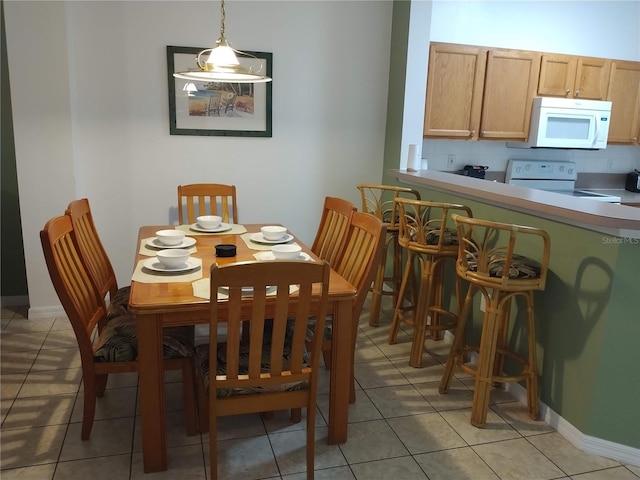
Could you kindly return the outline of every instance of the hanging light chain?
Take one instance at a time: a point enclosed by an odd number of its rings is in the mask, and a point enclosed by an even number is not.
[[[219,38],[217,43],[222,44],[227,44],[227,42],[225,36],[225,19],[226,15],[225,8],[225,4],[224,0],[221,0],[221,5],[220,9],[221,13],[220,28],[220,38]]]

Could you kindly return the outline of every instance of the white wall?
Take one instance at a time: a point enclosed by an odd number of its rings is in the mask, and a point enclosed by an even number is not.
[[[428,41],[435,41],[570,54],[640,61],[640,1],[455,1],[447,0],[415,1],[432,6],[430,19],[422,13],[422,9],[412,8],[429,25],[430,37],[422,47],[424,51],[428,52]],[[608,158],[612,160],[612,170],[608,173],[626,173],[634,168],[640,168],[640,147],[610,146],[605,150],[593,152],[577,151],[552,151],[526,150],[506,148],[505,142],[486,141],[424,140],[422,147],[422,157],[428,160],[428,169],[447,170],[447,158],[450,153],[456,156],[455,171],[466,164],[487,165],[493,170],[504,171],[509,158],[538,158],[576,161],[580,172],[605,172]],[[423,110],[407,121],[423,126]],[[426,55],[414,69],[426,71],[428,60]],[[414,103],[422,101],[419,96]]]
[[[46,220],[63,212],[76,185],[76,173],[73,166],[73,147],[71,135],[71,112],[67,50],[65,46],[67,39],[65,12],[59,3],[43,2],[36,7],[27,3],[5,2],[5,18],[12,99],[17,174],[19,186],[20,207],[28,287],[34,299],[40,300],[44,315],[58,310],[59,303],[51,285],[41,251],[39,232]],[[44,37],[40,38],[34,32],[42,32]]]
[[[138,226],[145,224],[164,224],[173,219],[177,184],[200,182],[234,183],[238,186],[240,222],[282,222],[309,244],[315,233],[324,196],[333,195],[359,202],[355,183],[379,181],[382,175],[392,4],[388,1],[226,1],[226,35],[235,48],[273,52],[273,138],[169,136],[166,45],[211,47],[219,33],[219,2],[179,1],[102,2],[98,1],[39,2],[5,1],[6,30],[14,116],[17,165],[30,302],[30,317],[46,316],[59,305],[45,267],[37,234],[48,218],[62,214],[72,198],[89,197],[100,234],[122,285],[129,282]]]

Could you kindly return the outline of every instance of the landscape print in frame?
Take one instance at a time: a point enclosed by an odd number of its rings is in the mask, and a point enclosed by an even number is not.
[[[197,69],[196,56],[205,48],[171,46],[167,47],[170,135],[250,136],[259,137],[272,137],[271,105],[272,99],[272,83],[234,83],[212,82],[194,82],[173,77],[174,73]],[[261,68],[261,75],[272,76],[272,53],[248,51],[237,55],[241,64],[246,67]]]

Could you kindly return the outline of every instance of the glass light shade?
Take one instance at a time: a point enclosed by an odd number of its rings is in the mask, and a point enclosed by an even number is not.
[[[240,64],[232,48],[227,45],[221,45],[212,49],[211,53],[206,62],[212,70],[222,69],[229,66],[236,67]]]
[[[247,69],[240,64],[233,48],[230,47],[224,35],[225,27],[224,28],[225,15],[224,0],[221,0],[221,16],[220,35],[214,48],[201,51],[196,58],[196,63],[199,70],[174,73],[174,77],[190,81],[211,82],[240,83],[263,83],[273,81],[269,77],[261,75],[262,65],[255,72],[253,68]],[[207,52],[209,52],[209,56],[206,62],[201,61]],[[243,52],[238,51],[238,53],[245,55]],[[246,55],[251,57],[256,58],[252,55]]]
[[[188,72],[173,73],[173,77],[189,81],[206,82],[241,83],[264,83],[272,81],[271,78],[248,73],[243,74],[229,71],[230,72],[210,71],[192,71]]]

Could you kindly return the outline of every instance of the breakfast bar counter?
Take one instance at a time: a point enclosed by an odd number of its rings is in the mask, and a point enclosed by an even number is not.
[[[471,208],[474,217],[513,224],[533,226],[547,231],[552,241],[546,289],[536,293],[535,308],[539,387],[542,417],[579,448],[620,460],[636,462],[640,451],[640,411],[637,407],[637,399],[640,395],[640,351],[637,347],[640,336],[640,207],[606,203],[449,173],[429,170],[410,172],[403,170],[387,170],[387,175],[418,190],[424,200],[463,204]],[[483,316],[478,305],[474,305],[471,324],[465,333],[471,342],[477,339]],[[628,192],[621,198],[623,202],[640,203],[640,194]],[[509,390],[524,403],[526,397],[524,389],[517,384]],[[516,319],[512,335],[516,344],[523,327]],[[517,252],[527,257],[532,246],[524,243]],[[517,353],[526,354],[524,343]]]
[[[452,173],[429,170],[410,172],[406,170],[390,170],[389,174],[403,183],[430,189],[525,213],[622,238],[640,239],[640,208],[624,205],[592,201],[551,192],[486,180],[469,177]],[[640,195],[625,191],[625,198],[637,197],[636,202],[640,203]]]

